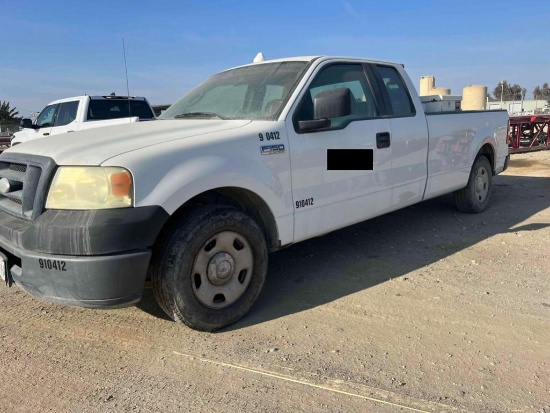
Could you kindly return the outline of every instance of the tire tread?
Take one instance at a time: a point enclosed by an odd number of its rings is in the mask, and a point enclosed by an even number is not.
[[[204,331],[213,331],[235,322],[247,313],[257,298],[264,283],[267,270],[267,249],[264,235],[257,223],[245,213],[237,208],[220,205],[210,205],[191,210],[174,219],[168,228],[158,239],[153,252],[153,257],[150,272],[155,297],[160,307],[171,319],[182,323],[194,329]],[[255,254],[253,277],[245,294],[236,302],[226,308],[218,310],[209,309],[199,304],[191,290],[184,299],[176,287],[181,281],[181,277],[185,277],[186,265],[192,265],[194,253],[189,249],[199,244],[199,240],[205,233],[211,225],[230,228],[237,227],[248,234],[254,240],[248,240]],[[197,312],[202,307],[203,311]]]
[[[475,175],[479,163],[486,163],[487,170],[491,173],[492,169],[488,158],[484,155],[478,155],[473,164],[468,181],[467,186],[454,192],[453,196],[456,208],[461,212],[468,213],[479,213],[484,211],[487,207],[491,198],[492,184],[492,177],[490,177],[490,185],[489,192],[486,199],[482,205],[476,200],[474,195]]]

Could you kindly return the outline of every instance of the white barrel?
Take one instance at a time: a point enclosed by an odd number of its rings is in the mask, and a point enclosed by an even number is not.
[[[451,89],[449,88],[439,87],[435,87],[437,88],[433,88],[428,91],[428,95],[450,95],[451,93]]]
[[[429,90],[433,89],[435,86],[435,78],[432,74],[428,76],[421,76],[420,81],[420,96],[425,96],[430,95]]]
[[[487,97],[487,86],[479,85],[469,85],[463,89],[462,110],[484,110],[485,108]]]

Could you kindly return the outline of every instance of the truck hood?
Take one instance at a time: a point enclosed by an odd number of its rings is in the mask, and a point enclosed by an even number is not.
[[[39,155],[51,157],[59,165],[99,165],[108,159],[121,154],[171,141],[215,133],[242,127],[251,122],[247,120],[187,119],[178,119],[176,120],[159,120],[112,126],[64,134],[35,140],[14,146],[5,152],[10,154],[21,153]]]

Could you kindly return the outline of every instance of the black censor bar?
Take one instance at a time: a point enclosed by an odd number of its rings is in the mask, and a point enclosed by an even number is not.
[[[327,170],[373,170],[373,149],[327,149]]]

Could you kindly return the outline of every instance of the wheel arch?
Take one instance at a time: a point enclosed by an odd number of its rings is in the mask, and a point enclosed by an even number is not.
[[[189,210],[208,205],[225,205],[234,207],[244,211],[252,217],[263,230],[266,240],[268,251],[274,251],[280,248],[279,236],[277,224],[273,213],[266,202],[258,195],[250,190],[238,187],[220,187],[205,191],[194,196],[188,200],[175,211],[165,224],[163,228],[170,226],[173,221],[182,214],[186,214]]]
[[[483,155],[487,157],[491,166],[491,169],[494,175],[495,169],[495,149],[491,143],[484,143],[478,151],[477,155],[476,157],[480,155]]]

